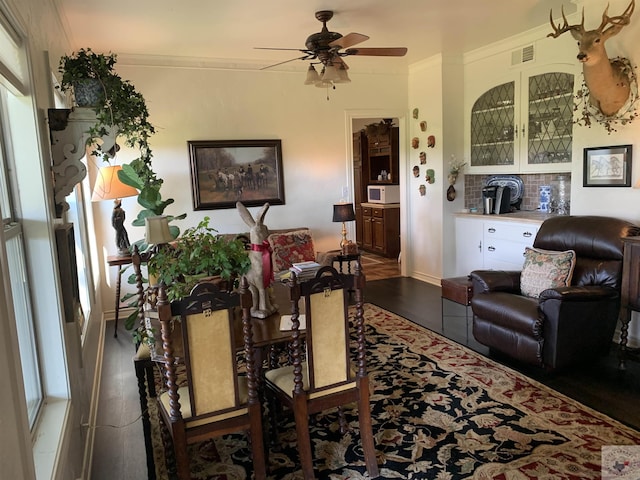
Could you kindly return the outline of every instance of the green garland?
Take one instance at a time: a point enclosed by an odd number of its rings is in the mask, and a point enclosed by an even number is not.
[[[638,115],[636,111],[636,103],[639,98],[637,80],[635,69],[627,58],[621,57],[616,57],[610,61],[622,63],[622,72],[628,76],[630,87],[630,94],[624,106],[617,111],[614,115],[606,116],[596,107],[590,101],[590,92],[583,78],[581,89],[575,95],[576,100],[574,110],[578,116],[574,120],[574,124],[581,126],[586,126],[590,128],[594,120],[603,125],[609,134],[616,131],[615,126],[619,125],[623,126],[633,121]]]

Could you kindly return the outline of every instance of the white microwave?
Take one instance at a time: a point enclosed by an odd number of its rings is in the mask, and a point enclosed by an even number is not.
[[[368,193],[368,202],[371,203],[389,204],[396,203],[400,203],[400,189],[399,185],[368,185],[367,189]]]

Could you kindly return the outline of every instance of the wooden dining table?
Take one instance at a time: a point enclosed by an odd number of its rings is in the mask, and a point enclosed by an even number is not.
[[[291,314],[291,305],[288,286],[277,281],[272,287],[274,303],[278,308],[276,312],[264,319],[260,318],[252,317],[252,326],[254,347],[260,349],[274,345],[289,342],[292,338],[292,330],[280,330],[281,316]],[[243,349],[243,338],[241,313],[239,311],[234,324],[234,335],[237,349]]]

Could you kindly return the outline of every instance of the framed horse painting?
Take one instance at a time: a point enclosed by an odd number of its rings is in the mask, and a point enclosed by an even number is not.
[[[260,206],[267,202],[273,205],[285,204],[282,164],[281,140],[276,140],[233,140],[211,141],[188,141],[193,205],[194,210],[204,210],[230,208],[234,208],[239,200],[246,206]]]
[[[589,148],[584,148],[584,160],[583,183],[584,187],[631,187],[632,159],[632,145],[620,145],[618,146],[613,146]]]

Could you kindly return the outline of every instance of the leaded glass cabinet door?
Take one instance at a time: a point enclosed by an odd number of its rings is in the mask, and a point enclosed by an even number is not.
[[[522,165],[522,171],[567,171],[571,170],[574,74],[562,72],[551,72],[537,75],[533,75],[528,78],[528,111],[526,151],[521,152],[526,159],[526,165]]]
[[[470,130],[471,144],[471,154],[470,163],[471,167],[478,167],[497,166],[502,167],[515,165],[515,144],[514,140],[515,128],[515,82],[511,81],[492,88],[480,96],[473,105],[471,112],[471,126]]]

